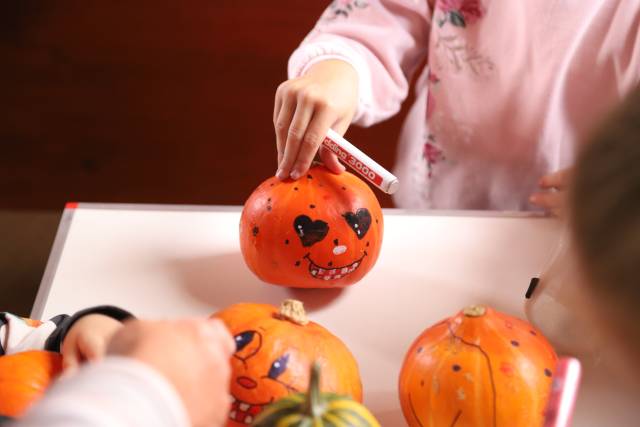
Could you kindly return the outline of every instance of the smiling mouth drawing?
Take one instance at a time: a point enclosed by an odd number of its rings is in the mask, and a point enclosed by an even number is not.
[[[252,404],[238,400],[235,396],[231,396],[232,398],[232,402],[231,409],[229,414],[229,418],[233,421],[243,424],[250,425],[253,421],[255,417],[263,411],[265,407],[272,402],[261,404]]]
[[[309,271],[311,275],[317,279],[327,281],[340,279],[352,273],[361,265],[362,261],[367,254],[366,250],[363,256],[359,259],[348,265],[334,268],[328,268],[322,267],[317,264],[310,258],[309,254],[305,255],[305,259],[309,260]]]

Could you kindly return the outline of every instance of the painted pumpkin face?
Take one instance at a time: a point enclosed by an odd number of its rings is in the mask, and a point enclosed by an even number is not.
[[[232,374],[230,390],[233,400],[227,427],[248,426],[268,405],[284,397],[305,391],[308,387],[310,367],[315,360],[319,363],[323,372],[321,390],[350,396],[357,401],[362,401],[362,388],[357,364],[351,353],[342,342],[323,327],[313,322],[304,323],[306,318],[299,302],[287,300],[280,309],[266,304],[241,303],[231,306],[213,315],[225,322],[235,339],[236,351],[231,360]]]
[[[263,182],[248,199],[242,213],[240,227],[240,241],[242,253],[249,268],[263,281],[279,285],[307,288],[342,287],[356,283],[372,268],[376,261],[381,247],[383,231],[383,217],[379,203],[373,192],[362,180],[347,172],[337,175],[330,172],[323,166],[313,166],[307,176],[295,181],[281,181],[274,177]]]
[[[40,398],[50,384],[62,371],[62,358],[60,354],[46,351],[27,351],[0,357],[0,415],[11,417],[19,417],[38,399]]]
[[[406,357],[400,374],[399,391],[403,413],[410,427],[455,425],[456,427],[493,426],[528,427],[542,424],[552,380],[552,372],[558,359],[552,347],[538,331],[525,321],[497,312],[489,308],[474,306],[425,330],[413,344]]]

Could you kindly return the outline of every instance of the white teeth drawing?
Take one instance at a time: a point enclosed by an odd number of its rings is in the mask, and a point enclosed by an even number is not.
[[[235,411],[231,411],[229,415],[231,419],[235,420],[236,418],[237,412]]]
[[[244,421],[246,424],[250,424],[253,420],[254,419],[250,416],[247,416]]]
[[[246,403],[242,403],[239,405],[239,409],[246,412],[250,407],[250,405]]]
[[[341,267],[329,269],[322,268],[311,259],[308,253],[304,258],[309,261],[309,273],[314,277],[321,280],[325,281],[334,280],[338,280],[355,271],[361,263],[362,259],[367,255],[366,251],[361,258],[349,265]]]

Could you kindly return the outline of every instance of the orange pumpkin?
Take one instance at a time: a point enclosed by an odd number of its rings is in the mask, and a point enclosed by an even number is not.
[[[213,315],[223,321],[234,336],[237,349],[231,360],[232,374],[230,390],[233,400],[227,427],[247,426],[270,404],[293,393],[299,393],[308,389],[310,368],[314,361],[318,362],[322,370],[321,390],[349,396],[358,401],[362,402],[362,388],[357,363],[347,347],[335,336],[318,324],[308,321],[301,302],[293,300],[285,300],[280,309],[267,304],[239,303]]]
[[[523,320],[503,314],[482,306],[473,306],[425,330],[412,345],[406,357],[400,374],[399,391],[403,413],[410,427],[475,427],[479,426],[498,427],[526,427],[542,425],[544,412],[552,383],[552,372],[558,359],[552,347],[539,331]]]
[[[307,175],[296,181],[281,181],[274,177],[268,179],[257,188],[245,203],[240,222],[240,241],[242,253],[249,268],[263,281],[279,285],[307,288],[342,287],[356,283],[375,265],[381,246],[383,231],[383,216],[378,200],[368,185],[348,171],[336,176],[323,166],[316,165],[310,169]]]
[[[46,351],[27,351],[0,357],[0,415],[11,417],[19,417],[26,411],[31,404],[39,398],[54,379],[62,372],[62,358],[60,354]]]

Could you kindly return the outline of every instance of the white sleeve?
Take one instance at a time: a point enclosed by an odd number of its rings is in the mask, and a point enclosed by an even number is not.
[[[127,358],[109,356],[101,362],[85,366],[74,376],[60,379],[37,404],[32,407],[23,418],[10,425],[16,427],[139,427],[143,426],[164,427],[188,427],[190,422],[182,401],[172,385],[168,382],[155,370],[140,362]]]

